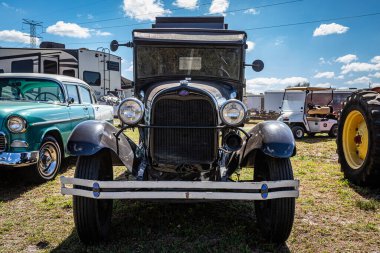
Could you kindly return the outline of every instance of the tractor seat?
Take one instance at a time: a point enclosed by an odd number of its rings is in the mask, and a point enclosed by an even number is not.
[[[311,109],[309,109],[307,113],[310,115],[326,115],[331,113],[331,107],[327,106],[316,106],[315,108]]]
[[[313,121],[318,122],[322,121],[322,118],[316,117],[307,117],[307,119],[306,117],[307,121]]]

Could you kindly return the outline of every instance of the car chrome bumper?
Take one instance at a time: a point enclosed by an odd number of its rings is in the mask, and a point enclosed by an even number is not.
[[[2,152],[0,154],[0,166],[19,167],[27,166],[35,164],[38,162],[39,155],[39,151],[33,151],[31,152],[12,153]]]
[[[62,177],[61,178],[61,193],[64,195],[70,195],[79,196],[96,199],[159,199],[164,200],[173,199],[180,200],[180,199],[189,200],[262,200],[284,198],[297,198],[299,195],[299,180],[293,180],[270,181],[254,182],[214,182],[208,181],[204,182],[198,181],[99,181]],[[66,185],[73,185],[73,188],[66,187]],[[79,186],[83,189],[75,188]]]

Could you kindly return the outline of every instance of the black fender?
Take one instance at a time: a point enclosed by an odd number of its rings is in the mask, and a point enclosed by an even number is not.
[[[252,151],[260,150],[266,155],[277,158],[288,158],[294,156],[296,153],[296,149],[295,140],[293,135],[289,127],[285,123],[278,121],[267,121],[259,123],[248,132],[249,136],[243,137],[243,145],[241,149],[237,153],[237,157],[239,157],[239,161],[240,167],[253,166],[253,159],[247,159],[256,153]]]
[[[74,156],[86,156],[93,155],[105,148],[112,150],[113,152],[129,171],[132,171],[134,163],[136,146],[130,139],[123,134],[119,135],[119,140],[117,140],[115,135],[119,130],[108,122],[104,121],[89,120],[81,123],[76,126],[68,139],[67,150],[67,154]]]

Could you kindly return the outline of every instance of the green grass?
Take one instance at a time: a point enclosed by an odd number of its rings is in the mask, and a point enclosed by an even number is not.
[[[74,226],[71,197],[61,195],[59,179],[40,185],[24,184],[25,178],[23,171],[0,172],[0,252],[127,252],[264,252],[289,250],[295,252],[379,252],[380,248],[380,199],[379,191],[350,185],[348,181],[343,179],[337,159],[335,140],[320,136],[315,138],[297,142],[297,156],[292,159],[295,177],[301,180],[300,196],[297,200],[295,221],[292,233],[286,245],[280,247],[264,243],[255,222],[254,203],[228,201],[224,202],[195,203],[189,204],[128,201],[115,201],[111,242],[87,248],[79,242]],[[252,179],[252,169],[243,169],[240,174],[241,179]],[[134,140],[138,139],[137,131],[126,133]],[[70,167],[63,175],[72,177],[74,169]],[[114,170],[119,175],[126,170],[122,167],[118,167]]]

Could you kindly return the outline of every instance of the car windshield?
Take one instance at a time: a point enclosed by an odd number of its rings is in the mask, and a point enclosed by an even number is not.
[[[295,91],[293,92],[287,92],[285,93],[282,107],[282,111],[286,111],[299,112],[297,111],[303,112],[304,107],[305,103],[305,99],[306,95],[305,92],[299,91]]]
[[[64,95],[62,90],[59,84],[53,81],[31,78],[0,78],[0,99],[3,100],[26,101],[46,102],[51,103],[64,103]]]
[[[137,72],[137,78],[143,78],[159,76],[185,76],[189,77],[196,76],[219,77],[237,80],[240,80],[241,56],[241,49],[237,47],[225,48],[205,48],[183,47],[146,46],[138,46],[136,50]]]

